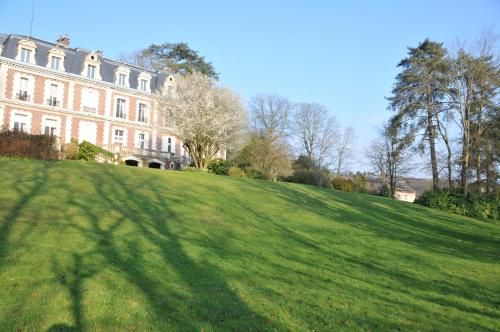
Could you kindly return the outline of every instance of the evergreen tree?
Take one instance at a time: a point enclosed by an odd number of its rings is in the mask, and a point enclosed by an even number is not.
[[[446,57],[447,52],[441,43],[434,42],[427,39],[415,48],[409,48],[408,56],[397,65],[403,69],[397,76],[395,85],[392,91],[393,95],[390,99],[391,108],[396,110],[402,121],[406,123],[413,132],[423,132],[423,139],[429,146],[433,184],[433,190],[438,189],[439,181],[436,147],[437,132],[436,127],[436,118],[443,109],[443,99],[448,87],[449,78],[448,74],[450,65]]]

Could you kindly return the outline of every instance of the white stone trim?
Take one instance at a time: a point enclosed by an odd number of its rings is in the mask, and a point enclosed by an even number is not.
[[[32,112],[26,111],[22,111],[14,109],[10,111],[10,118],[9,125],[9,129],[13,130],[14,128],[14,120],[15,114],[19,114],[26,115],[27,117],[26,133],[31,133],[32,125],[32,116],[33,116]]]
[[[0,105],[0,130],[3,129],[4,123],[4,107],[5,109],[4,105]]]
[[[65,143],[71,143],[72,135],[72,118],[74,118],[70,115],[68,116],[66,116],[65,127]]]
[[[109,141],[110,129],[110,123],[109,121],[105,121],[104,123],[103,130],[103,143],[104,145],[108,145],[110,140]]]
[[[7,72],[8,70],[7,65],[3,64],[0,63],[0,97],[4,97],[2,98],[8,97],[6,96],[7,80]]]
[[[106,89],[105,98],[105,105],[104,116],[111,119],[113,110],[112,109],[113,104],[112,97],[112,90],[108,89]]]
[[[151,145],[151,149],[155,151],[156,151],[157,143],[157,132],[156,130],[152,130],[151,138],[152,136]]]

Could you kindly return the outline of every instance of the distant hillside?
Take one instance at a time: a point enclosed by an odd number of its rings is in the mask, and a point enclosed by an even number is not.
[[[368,195],[341,192],[296,184],[271,182],[193,173],[147,169],[80,162],[44,162],[0,159],[0,331],[273,331],[500,331],[500,225],[442,213],[411,204]]]

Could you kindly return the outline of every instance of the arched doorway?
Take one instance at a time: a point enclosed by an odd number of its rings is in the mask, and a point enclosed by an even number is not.
[[[127,166],[131,166],[138,167],[139,162],[136,160],[131,159],[127,159],[126,161],[125,159],[125,163]]]
[[[149,168],[153,168],[160,169],[162,165],[161,164],[161,163],[156,162],[152,161],[154,162],[149,162],[148,166]]]

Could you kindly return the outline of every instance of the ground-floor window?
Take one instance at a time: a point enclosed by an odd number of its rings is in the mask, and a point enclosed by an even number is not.
[[[28,117],[26,114],[16,113],[14,115],[14,122],[13,129],[19,131],[27,131],[28,127]]]
[[[55,119],[45,119],[44,132],[45,135],[49,136],[53,136],[57,135],[58,123],[59,122]]]
[[[114,131],[114,143],[117,144],[122,145],[124,142],[124,130],[116,129]]]

